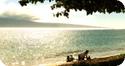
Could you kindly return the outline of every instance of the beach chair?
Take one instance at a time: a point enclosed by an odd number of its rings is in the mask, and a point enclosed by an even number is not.
[[[86,50],[85,52],[78,55],[78,59],[79,61],[82,60],[86,60],[91,58],[87,56],[89,55],[88,54],[89,50]]]

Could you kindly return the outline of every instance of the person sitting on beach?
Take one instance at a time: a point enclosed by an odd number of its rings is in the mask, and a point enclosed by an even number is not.
[[[78,60],[83,60],[87,59],[85,60],[90,59],[90,55],[89,57],[87,56],[89,51],[90,50],[86,50],[85,52],[78,55]]]
[[[88,55],[86,59],[89,60],[92,58],[89,56]]]
[[[67,56],[67,62],[70,62],[74,60],[74,59],[72,55],[68,55],[70,56]]]

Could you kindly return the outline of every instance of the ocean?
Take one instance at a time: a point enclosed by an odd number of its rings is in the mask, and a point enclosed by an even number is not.
[[[101,30],[95,29],[90,30],[78,29],[67,29],[52,29],[34,28],[0,28],[0,60],[1,60],[8,66],[43,66],[44,64],[59,63],[66,62],[66,56],[68,55],[72,55],[77,59],[78,54],[84,52],[85,50],[89,50],[89,55],[92,57],[90,58],[102,57],[107,56],[120,54],[125,53],[125,30],[123,29],[116,30],[108,29]]]

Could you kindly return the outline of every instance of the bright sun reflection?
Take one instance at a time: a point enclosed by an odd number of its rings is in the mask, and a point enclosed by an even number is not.
[[[55,31],[53,30],[57,31],[56,30],[60,31],[65,30],[102,30],[103,29],[103,30],[107,29],[105,30],[110,29],[112,28],[100,28],[101,27],[97,28],[50,28],[52,27],[47,28],[35,27],[36,28],[32,27],[19,27],[21,28],[13,27],[6,27],[4,28],[0,28],[0,30],[14,30],[21,31],[19,30],[23,31],[21,30],[26,31],[40,30],[44,30],[46,32]]]
[[[0,61],[0,66],[6,66],[1,60]]]

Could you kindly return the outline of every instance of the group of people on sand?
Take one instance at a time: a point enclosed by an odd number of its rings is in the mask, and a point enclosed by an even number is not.
[[[85,60],[90,60],[91,58],[92,57],[88,56],[89,50],[86,50],[86,51],[80,54],[78,54],[78,61]],[[67,57],[67,62],[70,62],[76,59],[71,55],[70,55],[68,56]]]

